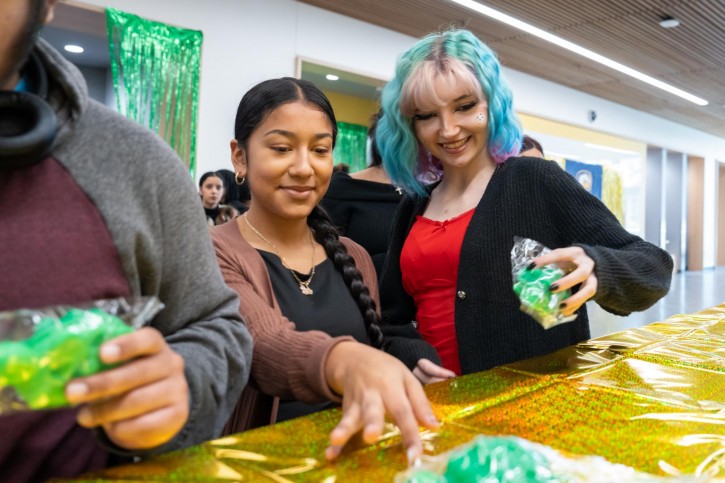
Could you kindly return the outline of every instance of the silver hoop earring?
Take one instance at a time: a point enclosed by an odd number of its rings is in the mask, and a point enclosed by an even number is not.
[[[243,185],[246,179],[245,177],[241,177],[241,182],[239,179],[239,173],[235,173],[234,179],[235,183],[236,184],[240,186]]]

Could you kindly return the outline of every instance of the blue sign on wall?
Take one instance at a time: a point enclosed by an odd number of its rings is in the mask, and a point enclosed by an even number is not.
[[[597,165],[568,160],[567,158],[565,165],[566,171],[570,174],[589,192],[601,200],[602,198],[602,187],[603,169],[601,165]]]

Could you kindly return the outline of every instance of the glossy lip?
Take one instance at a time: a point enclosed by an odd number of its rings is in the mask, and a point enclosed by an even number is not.
[[[462,141],[462,139],[450,142],[444,143],[438,143],[444,151],[449,154],[458,154],[464,150],[468,144],[472,136],[467,136],[464,143],[460,146],[456,148],[448,148],[444,145],[456,143]]]

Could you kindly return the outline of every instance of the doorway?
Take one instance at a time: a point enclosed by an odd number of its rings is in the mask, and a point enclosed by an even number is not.
[[[718,194],[717,215],[717,236],[716,240],[717,252],[717,265],[725,266],[725,162],[718,162],[719,170]]]
[[[704,158],[693,156],[689,156],[688,161],[688,176],[687,245],[687,270],[703,270],[703,247],[704,225],[703,216],[704,194]]]

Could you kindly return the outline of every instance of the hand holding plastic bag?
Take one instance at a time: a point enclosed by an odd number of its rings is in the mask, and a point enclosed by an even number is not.
[[[95,374],[114,366],[101,363],[99,352],[101,345],[110,340],[133,331],[150,321],[163,306],[156,298],[144,298],[130,303],[123,299],[105,300],[94,302],[92,307],[85,309],[61,306],[38,310],[22,310],[0,313],[0,414],[14,410],[55,408],[69,405],[65,395],[65,387],[71,379]]]
[[[515,237],[511,255],[513,289],[521,302],[521,310],[529,315],[546,329],[576,319],[576,315],[565,316],[560,310],[561,303],[571,295],[569,289],[554,293],[550,289],[551,285],[563,277],[566,273],[556,265],[552,264],[541,267],[530,268],[533,261],[541,255],[550,252],[548,248],[536,241],[526,238]]]

